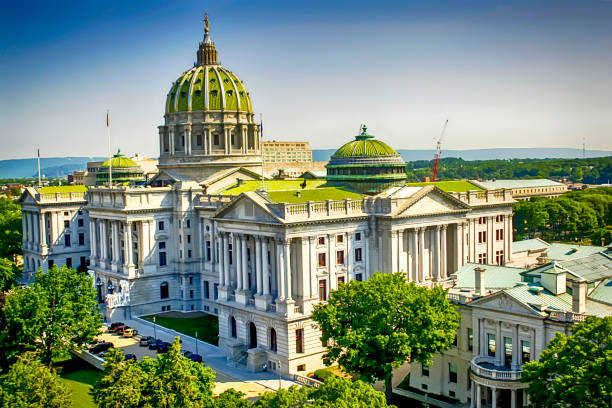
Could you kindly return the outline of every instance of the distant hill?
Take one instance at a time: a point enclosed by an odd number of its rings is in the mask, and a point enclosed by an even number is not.
[[[105,158],[93,157],[56,157],[54,158],[41,158],[41,174],[50,177],[61,177],[70,174],[75,170],[83,169],[87,168],[86,164],[90,161],[94,161],[105,160]],[[37,158],[31,158],[29,159],[20,159],[0,160],[0,178],[10,178],[33,177],[37,176]]]
[[[461,158],[465,160],[482,160],[524,158],[542,159],[545,158],[583,158],[583,153],[581,149],[569,148],[496,148],[492,149],[454,150],[442,150],[441,157],[446,158],[450,157]],[[405,161],[428,160],[432,160],[434,155],[434,150],[415,150],[397,149]],[[335,149],[313,149],[313,161],[328,161],[330,157],[335,151]],[[596,150],[586,150],[586,157],[599,157],[612,156],[612,151]]]

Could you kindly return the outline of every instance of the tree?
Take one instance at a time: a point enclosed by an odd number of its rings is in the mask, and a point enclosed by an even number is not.
[[[249,401],[244,398],[245,393],[236,390],[232,388],[221,393],[215,401],[215,408],[247,408],[251,405]]]
[[[522,381],[530,383],[527,389],[532,407],[577,407],[592,408],[609,406],[612,398],[612,376],[610,371],[612,359],[612,316],[601,318],[590,316],[586,321],[573,327],[571,336],[558,333],[541,354],[539,361],[532,361],[525,364],[522,370]]]
[[[10,258],[15,264],[17,255],[21,254],[22,238],[22,218],[20,206],[10,199],[5,197],[0,197],[0,258]]]
[[[141,362],[126,361],[122,352],[115,350],[108,353],[105,365],[105,374],[99,381],[94,389],[94,399],[100,408],[145,408],[156,407],[167,408],[174,407],[197,408],[214,407],[214,402],[212,397],[215,374],[213,370],[182,356],[180,341],[177,336],[167,353],[159,356],[155,359],[145,357]]]
[[[40,352],[42,362],[50,366],[53,358],[75,348],[80,348],[91,342],[98,332],[101,322],[96,299],[96,291],[93,286],[92,278],[65,266],[61,268],[54,266],[45,273],[41,270],[36,274],[34,283],[28,287],[18,288],[7,296],[3,310],[6,326],[0,335],[0,354],[7,363],[23,351],[36,350]]]
[[[346,371],[359,373],[362,380],[372,382],[378,379],[384,380],[387,397],[391,396],[392,370],[405,362],[417,360],[424,365],[429,365],[434,354],[450,347],[458,330],[460,317],[448,299],[446,291],[438,286],[430,289],[406,282],[406,277],[404,273],[386,274],[377,273],[368,282],[352,281],[339,287],[336,291],[332,292],[328,302],[314,305],[313,319],[322,331],[322,341],[328,344],[324,360],[325,364],[329,365],[337,361]]]
[[[2,377],[0,381],[0,407],[5,408],[62,408],[72,406],[71,394],[67,387],[62,383],[58,375],[44,365],[31,353],[27,353],[20,357],[10,368],[7,374]]]
[[[387,407],[385,395],[381,392],[376,390],[370,385],[358,380],[354,381],[347,378],[335,376],[331,376],[321,387],[311,392],[311,396],[315,401],[312,407],[329,408],[382,408]]]
[[[17,282],[18,277],[20,276],[21,272],[13,262],[8,259],[4,258],[0,258],[0,292],[4,292],[12,288]]]
[[[294,385],[286,389],[282,388],[275,392],[268,392],[263,394],[252,406],[256,408],[305,408],[309,399],[309,391],[307,387],[301,387]]]

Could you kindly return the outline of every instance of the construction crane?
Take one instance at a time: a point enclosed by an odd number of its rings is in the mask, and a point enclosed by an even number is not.
[[[436,151],[435,151],[433,167],[432,181],[437,181],[437,177],[439,161],[440,156],[441,152],[441,142],[445,132],[448,123],[448,119],[446,119],[444,124],[440,135],[436,141]]]

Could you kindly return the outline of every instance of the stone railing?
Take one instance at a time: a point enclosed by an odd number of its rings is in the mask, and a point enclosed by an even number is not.
[[[277,309],[277,305],[274,303],[272,304],[270,304],[269,307],[271,312],[276,313]]]
[[[297,314],[303,313],[303,308],[300,304],[300,306],[294,306],[294,313]]]
[[[330,200],[319,202],[309,201],[305,203],[284,203],[270,204],[270,206],[280,217],[285,219],[300,218],[315,218],[335,216],[357,216],[366,214],[365,207],[366,203],[366,199],[362,199],[354,200],[347,199],[336,201]]]
[[[322,382],[312,378],[298,374],[292,374],[293,378],[293,379],[296,383],[315,388],[319,388],[323,383]]]
[[[449,293],[448,292],[447,297],[452,303],[459,304],[466,304],[472,301],[474,299],[473,298],[463,295],[455,293]]]
[[[219,208],[237,197],[233,195],[201,195],[199,198],[198,205],[206,207],[210,207]]]
[[[495,190],[488,190],[482,191],[472,190],[465,192],[450,192],[451,195],[468,204],[473,205],[482,205],[509,202],[513,202],[512,193],[512,189],[499,189]]]
[[[86,192],[79,192],[61,193],[52,193],[38,194],[37,197],[38,201],[43,203],[50,202],[60,202],[81,201],[85,201],[85,196]]]
[[[564,322],[570,322],[578,323],[586,321],[586,315],[577,313],[570,311],[559,311],[547,310],[548,314],[548,318],[552,320]]]
[[[471,370],[476,374],[483,377],[496,380],[511,381],[519,381],[521,378],[521,370],[499,370],[484,368],[479,364],[486,363],[493,364],[494,359],[490,357],[486,356],[475,356],[471,361]]]

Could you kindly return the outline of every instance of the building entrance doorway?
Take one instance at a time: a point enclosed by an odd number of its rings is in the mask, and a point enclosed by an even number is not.
[[[255,324],[253,322],[249,322],[249,348],[256,348],[257,346],[257,333]]]

